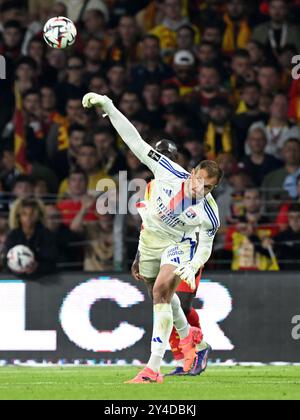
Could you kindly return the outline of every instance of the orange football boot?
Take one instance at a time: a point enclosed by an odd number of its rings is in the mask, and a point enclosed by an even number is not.
[[[195,327],[191,327],[189,335],[184,339],[180,341],[180,347],[184,356],[184,372],[188,372],[190,371],[197,356],[197,352],[196,345],[201,343],[202,338],[202,334],[200,329]]]
[[[125,382],[127,384],[148,384],[159,383],[163,383],[163,376],[159,373],[154,372],[154,371],[147,367],[136,376],[133,380]]]

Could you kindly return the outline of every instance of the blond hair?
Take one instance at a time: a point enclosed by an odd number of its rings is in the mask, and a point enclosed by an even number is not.
[[[44,223],[45,223],[46,217],[46,212],[45,207],[42,201],[38,199],[32,198],[25,198],[27,199],[22,199],[16,200],[12,207],[10,211],[9,218],[9,226],[11,230],[18,229],[21,227],[20,218],[20,214],[22,209],[29,207],[33,208],[37,210],[39,215],[39,222]]]
[[[207,173],[209,178],[216,178],[217,180],[217,184],[221,184],[220,183],[222,180],[223,176],[223,172],[221,168],[219,166],[217,162],[210,160],[206,160],[204,161],[203,161],[197,166],[196,171],[197,172],[200,170],[206,170]]]

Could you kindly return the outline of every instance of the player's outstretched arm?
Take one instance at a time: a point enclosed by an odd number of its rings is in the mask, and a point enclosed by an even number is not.
[[[151,153],[155,153],[154,149],[142,139],[140,135],[134,126],[130,122],[114,105],[111,99],[106,96],[99,95],[94,93],[89,93],[83,97],[83,107],[88,108],[97,107],[102,109],[105,116],[109,117],[112,124],[122,139],[139,159],[142,162],[154,173],[157,163],[152,157]]]

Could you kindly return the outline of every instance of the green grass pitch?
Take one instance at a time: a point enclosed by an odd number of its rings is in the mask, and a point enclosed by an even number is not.
[[[200,377],[166,378],[163,385],[124,385],[123,382],[134,377],[139,369],[133,367],[109,368],[104,367],[96,368],[83,367],[73,368],[44,368],[10,367],[0,368],[0,400],[119,400],[177,400],[262,399],[283,400],[287,399],[300,400],[300,367],[273,367],[209,367],[206,373]]]

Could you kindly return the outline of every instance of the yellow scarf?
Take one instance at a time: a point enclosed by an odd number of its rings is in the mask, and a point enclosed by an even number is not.
[[[237,111],[236,109],[236,114],[240,114],[244,113],[248,111],[248,108],[245,102],[241,100],[238,104]]]
[[[208,159],[212,159],[213,160],[217,158],[216,143],[216,129],[212,122],[210,123],[207,130],[204,143],[206,155]],[[233,142],[230,123],[228,123],[225,128],[222,138],[222,153],[232,153],[233,149]]]
[[[226,13],[224,20],[227,26],[223,39],[223,51],[228,54],[232,54],[237,49],[244,49],[250,40],[251,36],[251,30],[248,24],[247,20],[243,20],[240,25],[239,33],[238,34],[237,39],[235,39],[234,24],[230,18]]]
[[[68,132],[69,128],[69,124],[68,120],[64,117],[57,113],[55,113],[53,117],[53,122],[57,123],[59,128],[58,129],[58,150],[61,151],[65,150],[69,148],[69,137]]]

